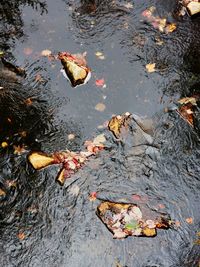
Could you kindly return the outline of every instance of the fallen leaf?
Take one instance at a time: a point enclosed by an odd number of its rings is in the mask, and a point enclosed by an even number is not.
[[[191,1],[187,6],[187,8],[191,16],[195,15],[199,13],[200,13],[200,2],[196,1]]]
[[[170,33],[176,30],[177,27],[175,23],[170,23],[172,24],[167,24],[166,29],[165,27],[165,32],[168,33]]]
[[[70,82],[73,87],[79,86],[87,83],[91,77],[91,71],[89,67],[87,65],[86,58],[85,58],[87,53],[85,51],[83,54],[77,53],[79,54],[71,54],[67,52],[60,52],[58,55],[58,59],[60,59],[63,66],[63,68],[61,71],[63,74]]]
[[[6,148],[8,145],[9,144],[5,141],[1,143],[1,147],[3,148]]]
[[[101,103],[98,103],[95,107],[96,110],[102,112],[103,112],[106,108],[105,104]]]
[[[17,235],[17,236],[20,240],[24,240],[26,236],[24,232],[19,232]]]
[[[103,79],[99,79],[95,81],[96,86],[101,87],[103,87],[105,83],[105,80]]]
[[[95,53],[95,54],[97,57],[98,58],[102,60],[106,59],[105,58],[104,54],[103,53],[98,51],[98,52]]]
[[[130,117],[131,114],[128,112],[124,113],[126,114],[121,115],[113,116],[109,122],[108,125],[108,129],[113,133],[116,138],[120,138],[122,128],[126,129],[127,127],[128,129],[128,125]]]
[[[98,135],[98,136],[94,138],[93,143],[94,145],[98,145],[97,146],[102,144],[106,142],[106,139],[104,134],[102,134]]]
[[[185,104],[191,103],[194,107],[194,104],[196,107],[197,103],[196,100],[198,100],[194,97],[186,97],[184,98],[183,98],[179,100],[178,99],[178,103],[182,105]]]
[[[38,170],[42,168],[46,167],[54,163],[54,158],[50,156],[47,155],[47,154],[40,152],[33,152],[28,155],[28,161],[30,162],[34,169]]]
[[[154,63],[150,63],[146,65],[146,70],[150,73],[155,72],[155,68],[156,64]]]
[[[45,56],[46,57],[51,55],[52,53],[50,50],[46,49],[47,50],[42,50],[41,52],[41,56]]]
[[[193,218],[191,217],[187,218],[186,217],[186,222],[189,224],[193,224]]]
[[[26,152],[26,150],[24,146],[22,145],[23,146],[17,145],[18,146],[14,145],[13,146],[14,150],[14,154],[20,155]]]
[[[74,134],[68,134],[68,140],[72,140],[76,137],[75,136]]]
[[[97,198],[97,192],[91,192],[89,196],[89,200],[91,201],[95,201]]]
[[[6,192],[0,188],[0,197],[7,195],[6,194]]]
[[[32,105],[33,102],[31,98],[26,98],[28,99],[24,100],[24,103],[28,106]]]
[[[155,228],[151,229],[147,227],[143,229],[143,233],[145,235],[143,236],[152,237],[156,235],[156,229]]]
[[[33,52],[33,49],[29,47],[23,49],[24,54],[28,56],[29,54],[30,56]]]
[[[129,2],[127,3],[126,4],[125,2],[124,7],[128,9],[132,9],[133,8],[133,4]]]

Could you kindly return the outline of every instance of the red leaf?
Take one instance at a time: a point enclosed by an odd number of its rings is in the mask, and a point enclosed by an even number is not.
[[[95,81],[96,86],[102,87],[104,85],[105,81],[104,79],[98,79],[97,81],[96,79],[96,83]]]

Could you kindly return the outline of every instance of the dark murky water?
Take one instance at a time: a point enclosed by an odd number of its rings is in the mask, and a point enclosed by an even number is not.
[[[135,267],[169,267],[198,266],[200,247],[194,244],[200,227],[199,188],[199,136],[176,113],[164,114],[163,109],[181,96],[189,95],[199,90],[200,78],[199,74],[200,64],[200,20],[187,17],[179,19],[172,15],[176,8],[176,1],[132,1],[133,8],[126,8],[127,1],[93,1],[75,1],[50,0],[42,2],[38,0],[10,1],[1,0],[0,7],[1,30],[0,49],[7,53],[7,59],[25,68],[27,75],[25,79],[17,77],[1,68],[0,79],[0,122],[0,140],[8,142],[9,147],[1,150],[0,167],[0,187],[6,192],[6,196],[1,198],[0,207],[0,266],[95,266],[101,267],[116,266],[118,261],[122,266]],[[61,187],[54,182],[57,170],[54,166],[38,172],[33,171],[27,163],[26,154],[20,155],[13,154],[13,145],[25,144],[28,150],[40,150],[48,152],[67,149],[81,150],[84,140],[91,138],[97,134],[97,127],[113,115],[128,111],[154,119],[155,130],[153,137],[155,147],[146,145],[134,146],[145,142],[133,133],[123,146],[115,142],[109,133],[105,131],[109,139],[111,149],[102,152],[100,156],[90,161],[86,167],[66,182],[65,186]],[[88,194],[93,191],[98,191],[101,199],[131,201],[132,194],[138,194],[148,198],[148,207],[159,211],[159,203],[165,206],[161,211],[171,214],[171,218],[180,222],[180,227],[166,231],[160,230],[155,238],[128,238],[124,240],[113,240],[111,235],[94,213],[99,202],[88,202]],[[60,51],[81,52],[87,51],[88,64],[93,69],[92,78],[87,85],[73,89],[60,73],[61,63],[39,56],[43,49],[49,49],[54,53]],[[164,35],[144,21],[141,12],[152,5],[156,6],[158,15],[162,17],[167,17],[169,22],[177,22],[177,31]],[[156,63],[158,70],[150,75],[144,68],[147,63]],[[105,78],[106,88],[100,88],[95,85],[95,80]],[[104,112],[95,111],[96,103],[103,103],[107,106]],[[105,60],[100,60],[94,55],[98,51],[104,52]],[[77,136],[73,141],[68,141],[67,136],[71,132]],[[194,218],[192,225],[185,222],[188,217]],[[21,241],[18,233],[25,233],[25,238]],[[34,102],[30,105],[26,104],[29,97]],[[164,41],[162,45],[156,44],[158,39]],[[28,135],[23,135],[24,130]]]

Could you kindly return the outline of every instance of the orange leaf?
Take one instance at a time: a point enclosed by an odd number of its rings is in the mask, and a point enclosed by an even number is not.
[[[24,240],[26,236],[24,232],[19,232],[17,235],[17,236],[20,240]]]
[[[187,219],[186,217],[186,222],[189,224],[193,224],[193,218],[192,217],[188,217]]]

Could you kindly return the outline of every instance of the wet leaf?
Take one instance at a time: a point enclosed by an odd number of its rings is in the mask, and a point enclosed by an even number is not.
[[[45,56],[46,57],[51,55],[52,53],[50,50],[46,49],[47,50],[42,50],[41,52],[41,56]]]
[[[191,1],[187,6],[187,8],[191,16],[195,15],[199,13],[200,13],[200,2],[195,1]]]
[[[95,145],[100,145],[106,142],[106,139],[104,134],[102,134],[98,135],[98,136],[94,138],[93,143]]]
[[[116,203],[107,201],[103,201],[97,208],[97,215],[109,230],[113,233],[113,237],[118,239],[124,238],[128,236],[145,236],[152,237],[156,235],[156,228],[169,229],[169,219],[161,217],[157,221],[149,219],[150,220],[145,220],[139,207],[133,204],[128,204]],[[159,221],[159,227],[157,226]],[[168,225],[166,224],[168,220]]]
[[[26,237],[25,233],[23,232],[19,232],[17,235],[17,236],[20,240],[24,240]]]
[[[0,197],[4,197],[6,194],[6,192],[0,188]]]
[[[189,224],[193,224],[193,218],[191,217],[187,218],[186,217],[186,222]]]
[[[125,114],[112,117],[113,118],[109,121],[108,126],[109,130],[114,134],[116,138],[120,138],[122,127],[127,128],[128,126],[129,119],[131,114],[127,112]]]
[[[65,170],[64,168],[60,170],[56,178],[56,181],[62,186],[63,186],[66,179]]]
[[[40,152],[32,152],[28,157],[28,161],[30,162],[34,169],[38,170],[42,168],[46,167],[54,163],[54,158],[50,156],[47,155],[47,154]]]
[[[17,145],[13,145],[14,150],[14,154],[20,155],[26,152],[27,152],[27,151],[23,145],[21,146],[19,145],[15,146]]]
[[[95,54],[97,57],[98,58],[102,60],[106,59],[105,58],[104,54],[103,53],[98,51],[98,52],[95,53]]]
[[[133,4],[129,2],[127,3],[126,4],[125,2],[124,7],[128,9],[132,9],[133,8]]]
[[[8,145],[9,144],[5,141],[1,143],[1,147],[3,148],[6,148]]]
[[[68,140],[72,140],[76,137],[75,136],[74,134],[68,134]]]
[[[99,79],[95,81],[96,86],[101,87],[103,87],[105,83],[105,80],[103,79]]]
[[[100,112],[103,112],[106,108],[105,104],[101,103],[98,103],[95,107],[96,110]]]
[[[143,232],[144,236],[151,237],[157,236],[156,235],[156,229],[153,228],[151,229],[147,227],[143,229]]]
[[[197,105],[196,98],[194,97],[186,97],[181,99],[177,102],[181,104],[181,105],[191,103],[193,105]]]
[[[146,70],[150,73],[157,71],[155,69],[156,64],[154,63],[150,63],[146,65]]]
[[[89,80],[91,76],[91,72],[89,67],[87,65],[86,58],[85,60],[86,54],[87,53],[79,54],[71,54],[67,52],[61,52],[58,54],[58,58],[60,59],[63,66],[63,71],[62,69],[63,74],[70,82],[73,87],[79,86],[87,83]]]
[[[31,98],[28,98],[23,102],[28,106],[32,105],[33,102]]]
[[[95,201],[97,198],[97,192],[91,192],[89,196],[89,200],[91,201]]]
[[[167,24],[166,29],[165,27],[165,32],[168,33],[170,33],[176,30],[177,27],[175,23],[170,23],[172,24]]]

